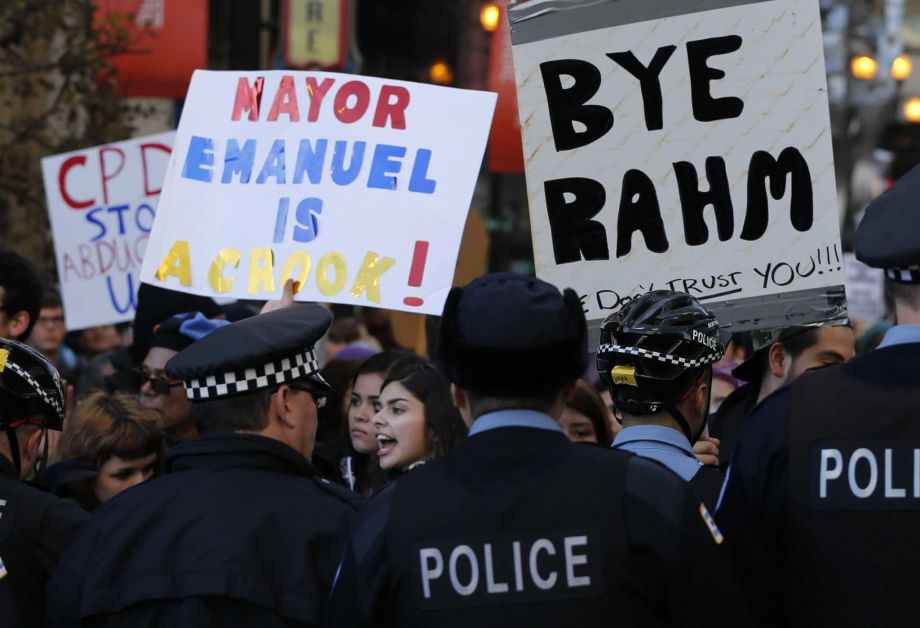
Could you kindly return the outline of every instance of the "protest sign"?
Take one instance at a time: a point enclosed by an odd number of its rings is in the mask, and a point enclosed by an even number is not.
[[[536,0],[512,5],[510,15],[537,275],[557,285],[579,290],[589,320],[601,319],[635,296],[655,288],[686,291],[706,302],[732,331],[842,319],[845,313],[835,182],[818,0],[709,0],[691,3],[674,0],[551,2]]]
[[[493,94],[364,77],[318,72],[195,72],[177,133],[175,153],[168,171],[142,275],[146,283],[203,295],[259,299],[278,297],[287,278],[299,282],[298,300],[335,302],[439,314],[451,284],[460,241],[496,102]]]
[[[884,276],[882,269],[872,268],[859,261],[853,253],[844,253],[845,284],[848,314],[851,320],[870,324],[882,319],[885,313]]]
[[[57,155],[42,159],[44,185],[55,248],[58,272],[67,328],[72,330],[133,320],[144,252],[154,220],[157,204],[175,133],[171,131],[159,134]]]

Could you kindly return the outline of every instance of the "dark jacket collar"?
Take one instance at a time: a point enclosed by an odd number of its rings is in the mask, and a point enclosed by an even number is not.
[[[315,475],[315,471],[309,461],[298,452],[281,442],[271,438],[251,434],[229,433],[206,433],[195,439],[178,444],[167,453],[167,469],[172,472],[203,468],[238,468],[257,469],[311,476]]]
[[[893,345],[867,352],[858,356],[843,366],[849,373],[857,378],[887,386],[912,388],[916,387],[920,373],[920,343]]]
[[[15,468],[11,460],[10,460],[4,455],[0,453],[0,475],[7,476],[18,481],[19,478]]]

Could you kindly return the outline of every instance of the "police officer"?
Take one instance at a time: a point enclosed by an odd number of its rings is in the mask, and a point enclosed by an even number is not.
[[[597,359],[598,374],[610,389],[613,403],[621,414],[624,427],[616,436],[612,446],[662,463],[691,484],[709,508],[715,508],[724,477],[717,467],[703,466],[691,449],[704,432],[709,412],[713,363],[720,361],[725,349],[715,315],[693,297],[679,292],[659,290],[640,295],[602,323]]]
[[[166,364],[166,375],[183,381],[202,436],[174,447],[169,454],[169,474],[124,492],[100,508],[69,549],[49,585],[49,626],[72,626],[95,622],[109,626],[318,626],[355,507],[345,491],[318,478],[308,460],[314,445],[318,408],[329,388],[321,377],[313,346],[328,329],[332,315],[317,305],[295,305],[221,327],[183,350]]]
[[[21,481],[39,465],[47,462],[47,429],[62,429],[64,401],[59,375],[49,361],[31,347],[12,340],[0,339],[0,626],[32,627],[40,625],[46,582],[55,563],[89,515],[75,502],[61,499]]]
[[[808,372],[765,400],[746,422],[732,461],[718,517],[732,544],[754,612],[762,625],[805,626],[904,626],[917,620],[916,594],[920,587],[920,543],[916,542],[920,521],[920,306],[920,168],[915,168],[868,207],[856,235],[856,256],[871,267],[884,268],[889,291],[894,301],[898,324],[890,329],[880,347],[845,364]]]
[[[728,617],[733,626],[746,625],[744,609],[739,609],[740,592],[726,576],[721,533],[685,483],[658,464],[624,452],[571,444],[556,422],[587,363],[586,323],[579,299],[571,289],[564,293],[537,279],[508,273],[485,276],[449,293],[443,315],[435,361],[452,382],[452,395],[471,432],[447,457],[427,463],[383,490],[359,515],[332,595],[328,625],[338,627],[381,626],[525,626],[534,627],[631,625],[700,626]]]

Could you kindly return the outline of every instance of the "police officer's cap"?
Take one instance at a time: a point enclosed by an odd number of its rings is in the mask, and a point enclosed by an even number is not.
[[[442,319],[435,362],[451,381],[474,394],[501,397],[551,396],[584,374],[588,360],[586,323],[580,300],[574,290],[566,289],[564,293],[544,281],[514,273],[497,273],[478,278],[465,287],[452,289],[447,298]]]
[[[329,386],[320,375],[314,345],[326,332],[332,321],[332,315],[320,305],[298,304],[239,321],[217,329],[180,352],[167,363],[165,370],[168,377],[184,380],[187,397],[193,401],[204,401],[271,388],[303,378],[311,379],[320,393],[328,390]]]
[[[920,283],[920,196],[920,166],[917,166],[895,183],[893,187],[880,196],[867,207],[864,217],[857,228],[855,247],[857,259],[872,267],[884,269],[887,278],[895,282],[913,284]]]

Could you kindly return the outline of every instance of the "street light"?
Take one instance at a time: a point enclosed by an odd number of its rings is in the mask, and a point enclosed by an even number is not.
[[[851,72],[855,79],[862,80],[872,80],[877,76],[878,70],[878,64],[876,60],[867,56],[860,56],[852,58],[851,65]]]
[[[443,61],[437,61],[429,67],[429,79],[434,83],[444,85],[450,85],[453,81],[453,73],[451,67]]]
[[[490,33],[495,31],[498,26],[500,19],[500,8],[493,2],[486,2],[482,7],[480,11],[480,22],[485,31]]]
[[[913,97],[905,102],[903,109],[904,116],[907,121],[913,123],[920,123],[920,97]]]
[[[895,58],[891,67],[891,75],[894,80],[901,82],[906,80],[911,76],[913,69],[912,59],[907,54],[902,54]]]

